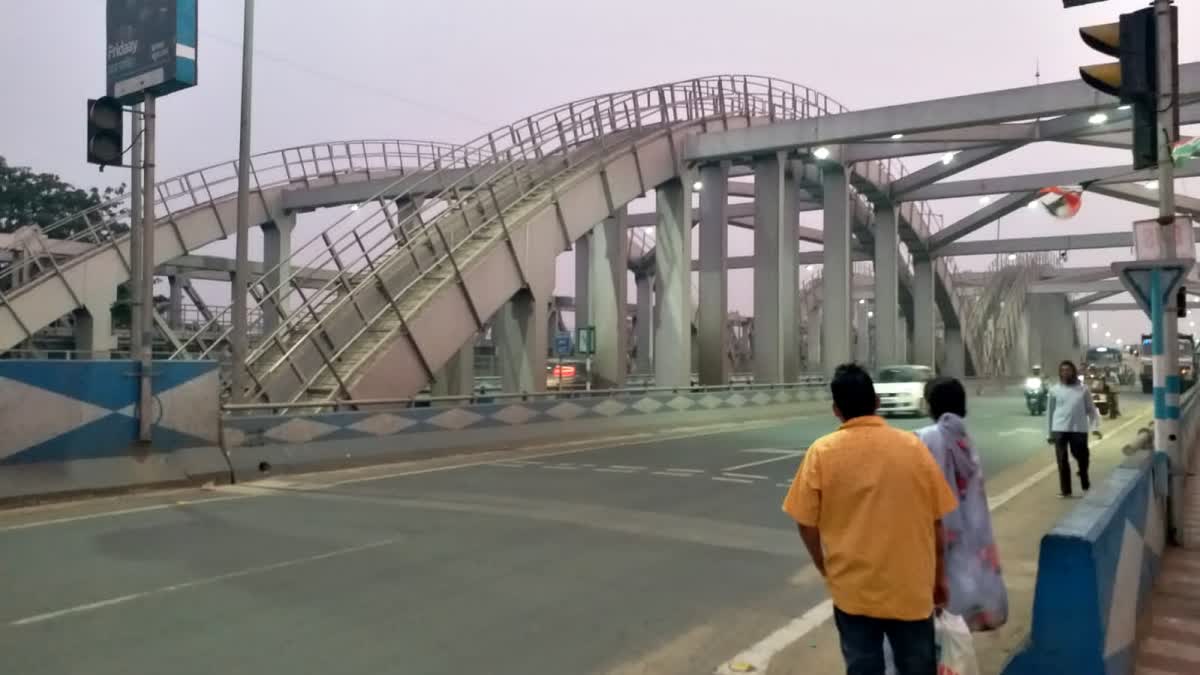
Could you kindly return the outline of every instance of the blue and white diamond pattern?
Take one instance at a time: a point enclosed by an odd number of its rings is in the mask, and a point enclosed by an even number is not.
[[[657,400],[646,396],[645,398],[639,399],[632,407],[640,412],[647,414],[651,414],[660,410],[664,405]]]
[[[622,413],[627,410],[628,406],[616,399],[609,398],[592,407],[593,412],[605,417],[613,417]]]
[[[351,425],[349,429],[374,436],[384,436],[396,434],[418,423],[402,416],[386,413],[372,415]]]
[[[282,424],[276,426],[267,431],[264,436],[271,440],[283,443],[305,443],[324,436],[337,430],[337,426],[332,425],[302,417],[295,417]]]
[[[550,408],[545,414],[561,421],[566,421],[576,419],[585,413],[586,409],[569,401],[564,401]]]
[[[696,401],[689,397],[681,396],[677,396],[667,403],[667,407],[677,411],[685,411],[692,408],[696,405]]]
[[[532,419],[538,416],[538,412],[522,405],[516,404],[507,406],[491,415],[491,418],[509,425],[519,425],[527,423]]]
[[[707,394],[698,401],[698,405],[703,408],[710,410],[720,407],[725,404],[723,400],[710,394]]]
[[[98,406],[16,380],[0,377],[0,407],[5,419],[22,422],[5,425],[4,433],[0,434],[0,460],[24,450],[41,444],[82,426],[113,414],[113,410]]]
[[[484,419],[481,415],[464,408],[452,408],[429,419],[428,424],[447,430],[461,430],[471,426]]]

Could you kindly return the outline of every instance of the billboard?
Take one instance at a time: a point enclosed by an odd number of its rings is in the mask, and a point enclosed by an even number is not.
[[[141,102],[146,91],[161,96],[195,85],[197,80],[196,54],[197,40],[197,0],[107,0],[107,93],[126,105]]]

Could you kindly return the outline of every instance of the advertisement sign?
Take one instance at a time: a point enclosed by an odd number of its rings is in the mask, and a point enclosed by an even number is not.
[[[161,96],[195,85],[197,81],[197,0],[107,0],[107,92],[126,106],[142,102],[146,92]]]

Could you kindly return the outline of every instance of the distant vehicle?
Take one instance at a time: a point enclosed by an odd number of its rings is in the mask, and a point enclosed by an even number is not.
[[[919,365],[898,365],[880,368],[874,381],[876,392],[880,400],[880,414],[887,415],[908,414],[918,416],[927,415],[927,406],[924,397],[924,388],[926,383],[933,379],[934,373],[931,368]]]
[[[1186,391],[1196,382],[1196,345],[1192,335],[1180,333],[1178,337],[1178,359],[1177,364],[1179,375],[1181,379],[1181,391]],[[1152,353],[1152,336],[1148,334],[1143,334],[1140,354],[1141,362],[1141,380],[1142,392],[1148,394],[1153,392],[1152,366],[1153,362]]]
[[[547,364],[546,389],[553,391],[558,390],[581,389],[586,388],[588,377],[586,361],[573,359],[559,361]]]
[[[1082,366],[1085,371],[1089,368],[1097,368],[1103,371],[1114,371],[1122,384],[1131,384],[1137,374],[1132,365],[1125,360],[1126,352],[1117,346],[1089,346],[1086,351]]]

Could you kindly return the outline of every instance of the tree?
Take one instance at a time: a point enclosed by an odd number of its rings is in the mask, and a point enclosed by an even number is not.
[[[10,166],[4,157],[0,155],[0,232],[9,233],[23,226],[34,225],[43,229],[73,216],[78,216],[45,233],[52,238],[70,238],[91,226],[100,237],[109,238],[128,231],[128,203],[120,199],[127,192],[125,183],[115,187],[81,189],[64,181],[56,174],[34,172],[30,168]],[[85,217],[79,214],[99,206]]]

